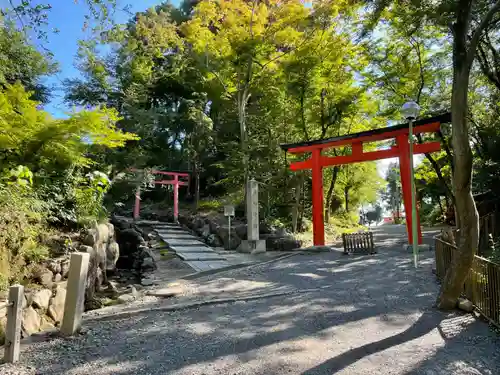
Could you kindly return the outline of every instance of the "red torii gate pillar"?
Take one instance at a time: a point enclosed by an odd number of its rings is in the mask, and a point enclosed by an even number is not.
[[[169,180],[154,181],[155,184],[164,185],[173,185],[174,199],[174,221],[178,222],[178,215],[179,211],[178,204],[178,192],[179,186],[189,186],[189,173],[170,172],[166,172],[162,171],[152,170],[151,173],[156,174],[165,175],[173,178]],[[135,220],[139,218],[140,208],[140,185],[136,191],[135,198],[135,202],[134,206],[133,217]],[[135,172],[141,172],[141,170],[134,169],[130,169],[130,171]],[[186,181],[181,180],[180,177],[188,178],[188,180]]]
[[[408,124],[394,126],[327,139],[293,144],[281,145],[281,148],[292,153],[298,153],[311,152],[311,157],[304,161],[293,162],[290,166],[292,171],[312,169],[312,181],[313,231],[314,245],[321,246],[325,244],[324,225],[323,180],[322,172],[324,167],[367,161],[372,161],[397,157],[399,161],[407,230],[409,243],[412,243],[412,225],[411,178],[409,150],[409,133]],[[450,114],[446,114],[427,119],[419,120],[414,123],[413,134],[433,132],[439,132],[441,123],[449,122],[451,118]],[[388,149],[364,152],[362,144],[387,139],[395,139],[397,144]],[[436,141],[414,145],[414,154],[418,154],[435,152],[441,149],[441,142]],[[322,155],[322,149],[351,145],[351,155],[331,157]],[[418,229],[418,243],[422,244],[422,238],[419,215],[417,211]]]

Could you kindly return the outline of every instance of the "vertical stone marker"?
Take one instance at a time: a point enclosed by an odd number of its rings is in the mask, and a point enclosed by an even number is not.
[[[247,218],[247,240],[242,241],[239,250],[243,252],[248,252],[253,253],[264,252],[266,249],[265,244],[265,240],[260,240],[259,233],[259,217],[258,182],[253,179],[248,181],[247,190],[247,197],[246,206],[247,210],[246,214]]]
[[[9,302],[7,318],[7,324],[5,338],[5,342],[4,361],[7,363],[14,363],[19,360],[20,350],[21,329],[22,319],[22,313],[24,297],[24,287],[21,285],[12,285],[9,290]]]
[[[75,253],[71,254],[69,275],[68,278],[66,298],[65,302],[63,319],[61,327],[61,333],[66,336],[70,336],[74,334],[80,329],[82,317],[84,310],[85,289],[89,263],[90,254],[86,253]]]

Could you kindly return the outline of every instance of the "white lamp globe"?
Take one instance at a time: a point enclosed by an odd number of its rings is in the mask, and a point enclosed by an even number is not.
[[[406,103],[402,106],[401,112],[404,118],[408,120],[415,120],[418,116],[420,111],[420,107],[419,106],[416,102],[411,101]]]

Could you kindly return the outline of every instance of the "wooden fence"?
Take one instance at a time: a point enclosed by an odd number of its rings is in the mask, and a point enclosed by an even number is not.
[[[72,253],[71,255],[67,286],[67,290],[61,327],[61,334],[68,336],[75,334],[80,329],[84,308],[85,288],[87,277],[89,261],[89,253]],[[9,290],[9,295],[8,302],[0,304],[0,309],[7,308],[7,322],[5,334],[4,357],[4,362],[9,363],[14,363],[19,360],[20,352],[20,344],[22,324],[22,317],[24,297],[24,287],[21,285],[12,285]]]
[[[361,232],[357,233],[345,234],[347,233],[342,234],[342,238],[344,250],[344,254],[357,253],[362,252],[366,252],[372,254],[376,253],[373,240],[373,232]]]
[[[475,255],[472,267],[464,285],[463,295],[471,301],[481,314],[500,327],[500,265],[480,256]],[[447,271],[451,265],[453,258],[457,251],[457,247],[436,237],[435,242],[436,274],[439,280],[443,281]]]

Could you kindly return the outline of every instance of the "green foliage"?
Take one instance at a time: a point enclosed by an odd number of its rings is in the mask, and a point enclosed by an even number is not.
[[[209,211],[207,212],[214,211],[218,211],[225,205],[220,200],[214,199],[204,199],[198,203],[198,210],[201,211]]]
[[[49,88],[40,82],[41,77],[57,72],[57,66],[47,54],[43,54],[28,43],[24,33],[16,30],[12,25],[4,23],[0,16],[0,62],[0,88],[4,88],[8,85],[12,85],[19,81],[27,91],[32,93],[31,99],[42,102],[48,102],[50,95]]]
[[[107,217],[107,212],[103,204],[104,196],[110,186],[110,182],[107,176],[103,172],[94,171],[86,176],[79,187],[75,190],[76,214],[80,225],[87,226],[96,221],[101,221]]]
[[[26,265],[43,260],[48,256],[48,249],[39,243],[39,238],[44,229],[45,212],[46,205],[37,196],[30,183],[23,183],[19,184],[13,183],[10,177],[16,174],[15,171],[6,175],[0,182],[0,280],[2,284],[0,288],[7,286],[7,282],[20,281],[24,277],[26,270]]]
[[[38,103],[30,99],[30,94],[25,91],[20,83],[14,85],[7,85],[5,90],[0,93],[0,116],[3,120],[0,124],[0,148],[5,151],[1,154],[2,165],[13,167],[22,163],[34,171],[47,170],[59,170],[75,166],[85,167],[92,164],[92,160],[87,155],[89,151],[105,148],[113,148],[122,147],[126,141],[138,139],[135,135],[121,132],[114,126],[119,117],[114,109],[96,109],[92,111],[83,111],[75,113],[67,119],[53,119],[46,113],[37,108]]]

